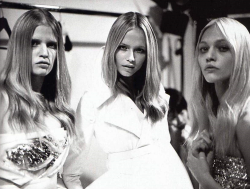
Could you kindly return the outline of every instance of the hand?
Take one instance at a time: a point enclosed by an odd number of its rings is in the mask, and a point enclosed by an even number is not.
[[[211,138],[212,138],[208,132],[207,130],[203,130],[192,143],[191,147],[188,152],[187,163],[187,165],[193,175],[199,183],[204,183],[208,177],[211,177],[211,171],[213,159],[213,144]]]
[[[197,158],[199,157],[199,153],[202,152],[206,153],[205,154],[205,155],[209,152],[213,150],[213,143],[211,139],[212,138],[210,134],[209,134],[207,130],[203,130],[192,143],[191,148],[192,155]]]
[[[191,150],[189,150],[187,160],[187,166],[195,178],[201,185],[205,185],[205,183],[210,176],[211,179],[211,165],[213,158],[213,151],[208,152],[206,156],[205,152],[200,152],[197,158],[192,154]]]

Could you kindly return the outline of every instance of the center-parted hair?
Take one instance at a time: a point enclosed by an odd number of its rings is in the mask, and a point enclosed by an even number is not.
[[[144,33],[146,40],[146,44],[147,48],[146,53],[146,60],[141,68],[135,75],[135,86],[133,86],[137,91],[135,103],[142,107],[146,109],[147,115],[153,123],[159,120],[165,115],[167,102],[159,95],[161,75],[158,60],[158,47],[157,40],[152,27],[149,22],[147,18],[143,15],[139,13],[133,12],[128,12],[119,16],[112,26],[108,36],[106,44],[102,61],[102,71],[103,77],[106,83],[111,89],[115,95],[119,93],[126,93],[129,97],[129,91],[126,90],[126,85],[119,76],[115,60],[115,54],[120,44],[127,33],[135,28],[140,28]]]
[[[208,129],[213,133],[214,140],[217,154],[225,155],[228,153],[233,153],[237,147],[236,136],[235,132],[237,123],[241,115],[241,112],[245,105],[250,95],[250,36],[248,31],[244,25],[233,19],[227,18],[219,18],[209,22],[201,32],[196,49],[195,56],[195,60],[193,70],[193,84],[190,105],[192,115],[193,129],[193,137],[202,125],[208,125]],[[215,87],[213,83],[207,83],[202,73],[198,61],[199,50],[198,47],[200,41],[206,29],[215,25],[220,30],[225,38],[230,44],[234,58],[233,60],[233,68],[231,71],[229,82],[229,86],[225,93],[222,97],[219,102],[215,92]]]
[[[0,86],[3,91],[7,93],[9,100],[9,106],[8,111],[10,112],[9,121],[10,125],[14,131],[29,131],[36,130],[39,128],[43,129],[44,127],[43,119],[46,113],[50,113],[58,119],[63,127],[69,131],[70,135],[75,135],[74,122],[74,117],[73,112],[69,106],[71,89],[71,82],[66,63],[61,29],[58,23],[51,13],[43,9],[33,9],[25,13],[19,18],[15,24],[9,41],[6,62],[0,76]],[[51,28],[56,39],[57,43],[57,56],[52,70],[45,78],[42,86],[41,93],[37,93],[32,90],[31,81],[32,59],[32,37],[36,28],[42,24]]]

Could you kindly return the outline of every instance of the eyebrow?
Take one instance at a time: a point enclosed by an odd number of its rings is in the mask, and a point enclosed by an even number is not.
[[[223,42],[227,42],[228,44],[228,41],[224,39],[219,39],[215,41],[216,43]],[[208,43],[205,41],[200,41],[199,44],[204,43]]]
[[[57,43],[57,40],[53,40],[53,38],[51,41],[51,39],[45,42],[50,43]],[[33,41],[38,41],[38,42],[42,41],[42,40],[35,38],[30,39]]]
[[[146,46],[135,46],[138,48],[145,48],[146,50]],[[131,46],[125,43],[120,43],[120,45]]]

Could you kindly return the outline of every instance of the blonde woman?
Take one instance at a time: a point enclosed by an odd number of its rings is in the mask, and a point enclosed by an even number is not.
[[[179,189],[183,188],[188,189],[192,188],[188,175],[181,161],[171,145],[167,122],[168,103],[169,97],[165,93],[163,88],[160,83],[160,73],[158,61],[158,57],[157,40],[151,26],[146,17],[138,13],[128,12],[117,18],[110,31],[104,51],[102,61],[102,78],[91,91],[87,92],[82,98],[79,104],[77,112],[76,124],[83,129],[86,151],[90,144],[92,136],[95,136],[101,147],[108,155],[108,171],[89,186],[88,189],[105,189],[109,188],[130,189],[153,189],[172,188]]]
[[[69,106],[71,84],[66,64],[61,29],[57,21],[47,10],[41,9],[33,9],[23,14],[17,21],[13,29],[9,43],[6,62],[0,76],[0,149],[0,188],[16,189],[18,188],[31,189],[53,189],[57,188],[57,174],[63,166],[69,150],[69,145],[76,135],[76,130],[74,126],[74,115]]]
[[[188,165],[191,171],[203,189],[240,188],[249,188],[250,162],[250,149],[249,145],[250,123],[250,106],[249,102],[250,88],[250,36],[248,30],[236,20],[228,18],[219,18],[209,22],[201,32],[196,50],[194,69],[193,89],[192,98],[190,103],[193,115],[193,136],[197,137],[192,143],[188,158]]]

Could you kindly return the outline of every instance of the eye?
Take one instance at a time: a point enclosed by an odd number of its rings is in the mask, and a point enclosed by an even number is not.
[[[124,50],[128,50],[128,47],[124,45],[120,45],[118,48],[118,49],[126,51]]]
[[[57,49],[57,46],[56,42],[49,42],[47,45],[47,47],[53,49]]]
[[[200,47],[199,50],[199,52],[204,53],[208,51],[208,47]]]
[[[219,46],[219,51],[222,52],[226,52],[230,50],[231,49],[227,46]]]
[[[32,40],[31,44],[33,48],[34,47],[35,47],[39,45],[40,44],[38,40]]]
[[[136,49],[137,54],[138,53],[141,53],[142,54],[146,52],[144,49],[140,48]]]

